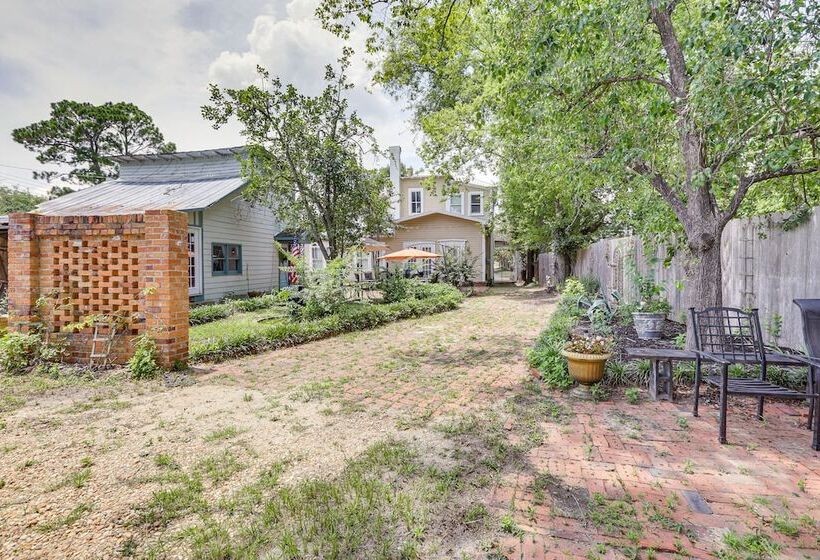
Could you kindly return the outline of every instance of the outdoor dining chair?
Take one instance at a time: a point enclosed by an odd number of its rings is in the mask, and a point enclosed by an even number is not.
[[[800,309],[802,318],[804,343],[808,356],[794,356],[808,365],[810,369],[807,392],[812,393],[820,393],[820,299],[794,299],[793,301]],[[807,427],[811,430],[813,421],[820,425],[820,398],[817,398],[815,406],[810,407]],[[814,448],[818,449],[820,442],[815,440]],[[819,429],[815,427],[815,434]]]
[[[804,393],[768,382],[766,356],[757,309],[746,312],[740,309],[725,307],[711,307],[699,312],[690,307],[690,313],[694,328],[696,363],[693,415],[698,417],[698,406],[701,380],[718,388],[720,393],[719,410],[719,441],[723,444],[727,443],[726,432],[728,394],[758,397],[757,418],[763,420],[764,398],[769,397],[802,400],[809,399],[812,407],[820,406],[814,383],[810,383]],[[733,364],[759,367],[760,371],[758,378],[743,378],[729,377],[729,367]],[[702,362],[710,362],[720,366],[720,374],[702,378]],[[816,421],[812,445],[813,449],[820,449],[818,438],[820,423]],[[810,377],[813,373],[810,362],[800,360],[810,366]]]

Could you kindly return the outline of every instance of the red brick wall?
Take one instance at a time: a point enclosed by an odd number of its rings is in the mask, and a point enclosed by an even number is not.
[[[166,367],[187,358],[188,340],[187,215],[181,212],[166,210],[153,210],[140,214],[105,216],[48,216],[33,214],[11,214],[9,231],[9,298],[10,330],[27,331],[33,322],[44,322],[50,331],[66,337],[68,344],[67,361],[89,363],[92,328],[67,334],[62,330],[67,324],[79,322],[92,315],[114,315],[127,318],[127,326],[117,335],[111,358],[116,363],[123,363],[133,352],[133,337],[147,332],[157,341],[160,363]]]

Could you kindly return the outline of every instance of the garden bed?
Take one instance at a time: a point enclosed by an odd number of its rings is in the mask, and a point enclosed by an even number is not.
[[[267,350],[297,345],[348,332],[369,329],[397,320],[433,314],[454,309],[463,301],[464,296],[455,288],[443,284],[433,288],[427,288],[421,293],[424,297],[413,297],[396,302],[380,304],[370,303],[347,303],[337,312],[327,316],[309,320],[295,320],[275,316],[274,310],[268,309],[245,313],[236,313],[228,318],[192,327],[190,333],[190,362],[217,361]],[[261,320],[269,317],[273,315],[272,320]]]

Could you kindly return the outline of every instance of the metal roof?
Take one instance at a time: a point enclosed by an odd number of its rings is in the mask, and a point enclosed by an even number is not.
[[[237,155],[243,152],[238,148],[227,148],[223,150],[211,150],[142,156],[130,156],[126,159],[120,158],[120,177],[41,203],[35,211],[42,214],[61,215],[103,215],[141,212],[154,209],[170,209],[182,211],[203,210],[244,186],[246,181],[242,176]]]

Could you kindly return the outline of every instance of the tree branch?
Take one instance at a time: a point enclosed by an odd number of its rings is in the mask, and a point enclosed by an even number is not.
[[[797,167],[793,165],[789,165],[777,170],[767,171],[745,176],[741,176],[739,186],[733,197],[731,202],[722,216],[722,223],[725,224],[734,217],[750,188],[754,184],[781,177],[805,175],[820,172],[820,164],[807,167]]]
[[[675,213],[683,223],[683,218],[686,214],[686,208],[679,196],[667,182],[661,174],[654,170],[645,161],[637,160],[629,166],[632,171],[649,179],[654,188],[671,207]]]

